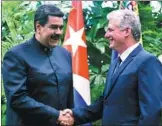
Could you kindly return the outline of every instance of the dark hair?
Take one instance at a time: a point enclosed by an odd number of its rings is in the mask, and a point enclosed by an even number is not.
[[[36,10],[34,18],[34,28],[36,32],[36,22],[38,21],[40,25],[44,26],[47,22],[48,20],[48,16],[50,16],[63,17],[64,15],[64,14],[60,9],[53,5],[46,4],[44,5],[38,6],[40,7]]]

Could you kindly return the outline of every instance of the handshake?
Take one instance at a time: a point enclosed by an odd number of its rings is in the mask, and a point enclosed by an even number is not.
[[[58,123],[62,126],[72,126],[74,123],[73,113],[72,110],[68,109],[64,109],[66,110],[60,111],[59,119],[58,117]]]

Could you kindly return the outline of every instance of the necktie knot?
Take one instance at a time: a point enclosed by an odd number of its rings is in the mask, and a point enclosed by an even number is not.
[[[118,56],[117,61],[117,66],[119,63],[119,66],[122,61],[120,57],[121,56]]]

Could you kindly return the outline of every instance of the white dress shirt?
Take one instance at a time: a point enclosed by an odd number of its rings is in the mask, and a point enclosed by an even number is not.
[[[122,64],[129,55],[140,43],[139,42],[135,44],[127,49],[120,55],[119,55],[122,61],[120,65]]]

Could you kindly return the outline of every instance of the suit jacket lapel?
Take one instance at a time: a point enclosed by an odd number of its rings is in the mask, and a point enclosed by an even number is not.
[[[106,80],[105,90],[104,93],[105,95],[103,96],[106,96],[110,89],[112,85],[111,86],[112,83],[111,82],[112,78],[111,80],[112,75],[111,77],[112,73],[113,74],[115,67],[117,63],[117,62],[116,58],[111,64],[109,70]]]
[[[119,76],[122,72],[133,59],[143,48],[142,48],[141,44],[138,46],[137,47],[126,59],[121,65],[118,70],[114,75],[115,76],[111,76],[113,75],[113,72],[115,68],[116,63],[117,63],[115,59],[115,62],[112,67],[109,68],[111,68],[108,76],[107,79],[110,79],[107,84],[105,92],[106,96],[107,97],[108,97],[114,87],[116,83],[115,83],[117,80]]]
[[[119,68],[118,70],[114,75],[113,77],[112,75],[112,81],[111,82],[113,86],[116,84],[114,84],[119,76],[126,67],[133,59],[133,57],[128,57],[130,58],[127,58]]]

